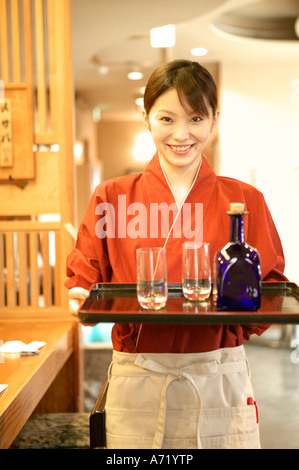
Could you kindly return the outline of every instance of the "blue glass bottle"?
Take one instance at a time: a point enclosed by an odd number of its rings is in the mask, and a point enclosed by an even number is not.
[[[244,212],[244,204],[236,203],[231,203],[230,210],[230,241],[215,255],[215,279],[217,290],[217,300],[216,307],[218,310],[231,311],[255,311],[259,309],[261,300],[261,271],[259,254],[256,249],[245,243],[244,238],[244,217],[247,213]]]

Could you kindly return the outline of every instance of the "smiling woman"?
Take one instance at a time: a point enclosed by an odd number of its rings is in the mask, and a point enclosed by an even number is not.
[[[207,105],[208,114],[199,116],[196,111],[190,108],[182,105],[176,88],[171,88],[158,97],[152,107],[148,115],[144,115],[144,121],[151,131],[153,140],[158,151],[162,167],[165,173],[179,206],[181,206],[186,194],[191,186],[195,176],[201,164],[202,158],[202,153],[207,144],[211,131],[217,122],[217,117],[214,117],[210,105]]]
[[[215,117],[209,104],[207,106],[207,115],[202,114],[198,116],[197,111],[182,105],[176,88],[171,88],[157,98],[149,113],[144,116],[144,121],[149,128],[152,134],[153,140],[159,153],[161,163],[180,206],[201,164],[202,153],[207,144],[211,132],[217,121],[217,111]]]
[[[77,287],[89,290],[92,284],[100,282],[136,283],[136,252],[139,248],[162,247],[167,251],[167,283],[182,283],[182,245],[189,235],[182,230],[178,238],[175,223],[181,214],[181,223],[185,222],[186,210],[194,238],[203,234],[203,241],[210,244],[210,262],[220,247],[227,243],[229,229],[226,214],[230,203],[237,200],[244,205],[250,216],[245,239],[260,252],[264,281],[283,280],[284,258],[279,238],[262,194],[254,188],[240,181],[216,175],[205,159],[203,152],[210,134],[218,119],[216,87],[209,73],[195,62],[180,60],[166,64],[153,73],[146,88],[144,121],[151,132],[157,151],[142,174],[128,175],[103,182],[95,190],[79,230],[76,245],[68,257],[66,286],[71,289]],[[174,325],[114,324],[112,331],[113,359],[109,374],[109,385],[106,404],[106,435],[108,448],[259,448],[259,433],[254,406],[248,406],[248,398],[254,398],[248,371],[247,361],[243,344],[254,333],[260,335],[269,325],[216,325]],[[116,230],[109,234],[104,210],[110,210]],[[154,225],[159,208],[162,223]],[[195,217],[199,203],[202,208],[201,217]],[[170,211],[174,222],[169,224]],[[157,229],[152,239],[153,228]],[[168,385],[172,391],[166,393]],[[140,220],[142,210],[145,216]],[[146,237],[145,229],[150,230]]]
[[[201,164],[202,152],[207,145],[210,134],[217,123],[219,113],[217,109],[217,93],[214,81],[209,72],[196,62],[192,62],[184,60],[177,60],[158,68],[149,79],[144,96],[144,121],[151,132],[154,142],[159,153],[160,160],[178,204],[181,205]]]

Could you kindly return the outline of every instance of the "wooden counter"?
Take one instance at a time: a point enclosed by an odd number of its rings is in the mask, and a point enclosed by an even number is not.
[[[82,399],[81,386],[82,386],[78,335],[79,327],[76,321],[15,321],[0,321],[0,340],[4,342],[14,340],[19,340],[27,344],[32,341],[43,341],[47,344],[40,349],[40,354],[33,356],[22,357],[18,354],[6,354],[0,356],[0,383],[9,385],[0,395],[0,448],[8,448],[32,413],[67,412],[82,410]]]

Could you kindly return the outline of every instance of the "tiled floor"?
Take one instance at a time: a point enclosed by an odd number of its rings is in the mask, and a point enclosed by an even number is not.
[[[273,349],[268,347],[249,344],[246,347],[247,356],[250,364],[252,376],[252,382],[256,400],[258,404],[261,442],[262,448],[267,449],[299,449],[299,363],[294,363],[291,359],[291,349]]]
[[[252,381],[256,400],[258,404],[260,426],[261,444],[263,449],[299,449],[299,364],[291,360],[291,348],[272,348],[256,344],[246,344],[246,350],[252,373]],[[86,376],[85,384],[86,400],[86,412],[91,410],[107,371],[111,358],[111,349],[85,350]]]

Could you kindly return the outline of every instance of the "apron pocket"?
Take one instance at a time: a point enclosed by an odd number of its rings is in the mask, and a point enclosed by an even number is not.
[[[106,443],[107,449],[151,449],[156,428],[157,422],[158,411],[152,410],[138,410],[114,409],[106,406]]]
[[[153,439],[148,439],[140,437],[135,437],[112,435],[106,432],[107,449],[152,449],[152,445]],[[184,439],[164,439],[162,449],[197,449],[197,444],[196,439]]]
[[[110,430],[106,432],[107,448],[136,448],[145,449],[152,448],[153,440],[156,430],[157,424],[158,410],[135,410],[113,409],[106,407],[106,429]],[[164,438],[162,448],[169,449],[181,449],[185,448],[194,449],[198,448],[196,439],[198,420],[198,410],[192,410],[167,410]]]
[[[109,407],[105,407],[106,415],[106,427],[111,435],[115,435],[136,438],[143,437],[152,439],[155,433],[157,422],[158,411],[152,410],[138,410],[112,409]]]
[[[152,439],[148,439],[140,437],[139,438],[135,437],[123,436],[113,435],[107,432],[106,433],[106,448],[109,449],[151,449],[152,445]]]
[[[256,417],[256,411],[254,406],[240,406],[238,407],[203,409],[201,410],[200,419],[200,432],[202,447],[205,449],[247,449],[260,448],[259,429]]]

